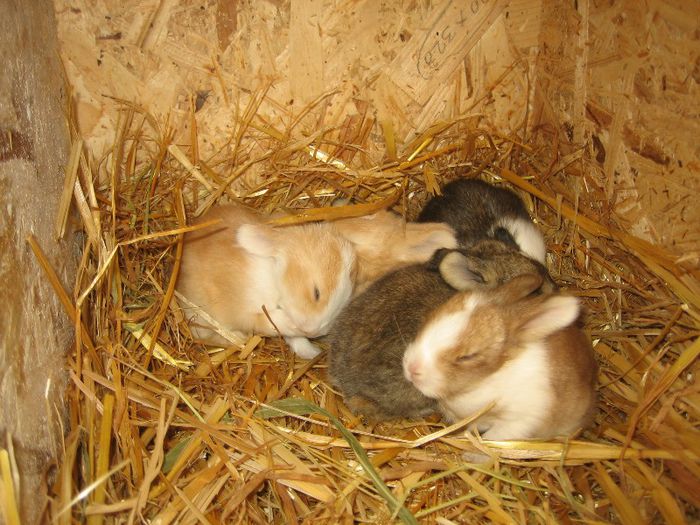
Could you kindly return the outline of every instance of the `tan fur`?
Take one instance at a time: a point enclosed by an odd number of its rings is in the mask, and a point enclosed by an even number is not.
[[[269,230],[275,246],[285,253],[286,267],[281,284],[276,282],[274,271],[260,272],[268,264],[267,259],[254,256],[237,243],[237,232],[243,224],[264,225],[264,217],[239,205],[228,205],[214,208],[197,222],[222,219],[221,223],[186,235],[177,288],[185,296],[227,329],[271,336],[277,333],[263,311],[264,305],[282,335],[315,337],[324,333],[307,333],[307,331],[320,331],[317,320],[328,306],[331,295],[338,286],[339,276],[350,274],[350,290],[354,266],[354,253],[351,260],[351,268],[344,268],[341,252],[352,253],[352,246],[328,224],[301,225]],[[209,343],[220,344],[225,343],[207,323],[198,318],[196,312],[190,312],[193,321],[191,325],[195,336]],[[292,292],[290,298],[276,291],[281,286]],[[319,287],[320,301],[314,298],[314,286]],[[286,300],[286,311],[274,310]]]
[[[492,305],[487,304],[480,307],[472,314],[469,324],[462,329],[459,338],[459,343],[444,351],[445,360],[437,363],[446,378],[445,396],[455,395],[463,390],[465,368],[469,371],[470,382],[484,378],[499,369],[508,357],[507,352],[500,352],[501,348],[505,348],[505,323],[499,311]],[[461,357],[471,355],[466,365],[461,365],[458,361]],[[487,331],[477,327],[490,327]]]
[[[592,355],[590,339],[579,326],[573,325],[547,338],[551,370],[552,389],[557,400],[557,411],[553,413],[540,431],[544,435],[570,434],[581,428],[585,428],[591,424],[595,413],[596,401],[595,386],[597,378],[598,366]]]
[[[235,287],[239,278],[247,274],[249,261],[245,257],[241,257],[241,249],[235,246],[235,229],[242,224],[259,221],[257,215],[244,209],[222,206],[211,210],[204,218],[194,221],[195,224],[210,220],[223,219],[221,223],[185,235],[185,243],[176,288],[191,301],[202,308],[224,326],[252,332],[264,333],[269,331],[269,323],[261,312],[244,321],[237,319],[236,312],[241,312],[249,301],[243,288],[231,294],[228,290]],[[192,319],[191,328],[194,336],[213,344],[226,344],[226,341],[209,328],[206,322],[197,317],[196,312],[190,312]]]
[[[288,285],[295,290],[297,295],[304,298],[305,308],[313,315],[317,315],[326,307],[326,301],[316,302],[313,296],[313,287],[308,285],[310,265],[314,268],[314,276],[320,289],[326,293],[336,285],[337,276],[343,272],[343,263],[335,232],[331,225],[325,224],[311,224],[303,227],[288,227],[283,233],[292,244],[299,248],[289,252],[287,276],[289,277]],[[351,275],[356,276],[356,263],[351,270]],[[310,258],[315,255],[317,259],[311,263]]]
[[[397,269],[417,263],[426,263],[438,248],[455,248],[457,244],[453,229],[444,223],[418,223],[406,222],[399,216],[386,210],[382,210],[370,216],[338,220],[333,223],[341,234],[355,245],[358,257],[358,269],[356,289],[356,295],[384,275]]]
[[[460,339],[462,344],[456,345],[443,353],[444,358],[438,364],[446,380],[445,396],[452,396],[463,391],[466,380],[473,384],[497,371],[507,362],[518,356],[524,350],[517,329],[528,314],[524,310],[532,311],[546,298],[538,297],[526,301],[526,305],[516,303],[511,307],[500,308],[488,303],[478,308],[471,317],[470,324],[462,332]],[[555,403],[552,411],[529,437],[548,438],[570,434],[591,423],[595,406],[595,384],[597,373],[597,365],[594,359],[590,341],[578,326],[570,325],[544,339],[549,368],[548,373]],[[478,352],[463,366],[457,361],[459,357],[472,352]],[[498,417],[499,406],[485,417],[490,420]],[[511,326],[507,333],[502,331],[507,324]]]

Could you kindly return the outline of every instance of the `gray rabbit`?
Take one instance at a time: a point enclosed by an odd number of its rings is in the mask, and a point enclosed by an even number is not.
[[[543,277],[542,292],[553,291],[556,287],[545,266],[546,250],[543,236],[530,217],[521,199],[510,190],[497,187],[477,179],[457,179],[442,187],[442,195],[432,198],[418,215],[418,222],[445,222],[454,229],[461,251],[467,258],[465,267],[474,277],[476,285],[491,287],[502,283],[516,276],[534,270]]]
[[[401,363],[406,346],[414,339],[426,317],[438,306],[444,303],[457,292],[445,281],[439,272],[439,264],[433,270],[430,263],[425,265],[413,265],[394,271],[375,282],[365,291],[351,301],[334,322],[329,334],[329,372],[331,383],[340,390],[351,410],[375,420],[403,417],[412,418],[424,417],[438,410],[437,402],[423,395],[404,377]],[[459,273],[449,276],[449,281],[456,282],[460,279]]]

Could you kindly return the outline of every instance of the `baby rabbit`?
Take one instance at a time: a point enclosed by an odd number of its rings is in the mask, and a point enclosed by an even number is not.
[[[474,423],[485,439],[496,440],[539,438],[543,439],[570,434],[589,423],[592,418],[595,402],[595,384],[597,366],[590,341],[575,324],[579,314],[579,304],[576,298],[563,295],[531,295],[541,284],[541,275],[520,275],[493,290],[469,291],[457,294],[434,311],[406,350],[403,360],[404,376],[423,394],[438,401],[443,415],[449,420],[457,420],[478,412],[493,403],[493,407]]]
[[[543,293],[548,293],[556,290],[556,285],[543,264],[526,256],[506,243],[498,240],[485,238],[474,242],[469,249],[451,250],[439,250],[431,260],[431,264],[435,267],[439,266],[444,277],[450,285],[459,290],[486,288],[494,287],[520,275],[534,273],[542,276],[542,284],[539,291]]]
[[[455,248],[457,243],[453,229],[445,223],[424,223],[406,222],[398,215],[384,209],[368,216],[338,220],[333,223],[338,231],[354,245],[357,253],[358,267],[355,294],[359,293],[382,276],[391,271],[410,264],[427,262],[438,248]]]
[[[533,223],[523,203],[517,195],[508,189],[496,187],[477,179],[457,179],[442,187],[442,195],[432,198],[424,207],[417,218],[418,222],[445,222],[454,228],[460,246],[468,249],[475,243],[484,239],[497,240],[522,252],[527,256],[543,264],[545,263],[546,248],[542,234]]]
[[[222,223],[186,234],[179,275],[176,289],[227,329],[255,333],[266,336],[277,335],[277,329],[298,356],[310,359],[319,353],[318,348],[307,339],[325,335],[335,317],[350,299],[353,288],[356,259],[352,244],[337,233],[331,224],[306,224],[277,229],[265,224],[263,217],[238,205],[227,205],[212,209],[201,221],[222,218]],[[192,330],[196,337],[213,344],[222,344],[222,340],[209,325],[193,325]],[[271,324],[263,310],[263,305],[271,319]]]

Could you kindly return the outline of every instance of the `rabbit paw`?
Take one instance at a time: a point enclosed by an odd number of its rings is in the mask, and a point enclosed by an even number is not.
[[[295,354],[304,359],[312,359],[321,353],[321,349],[304,337],[285,337],[285,340],[290,347],[295,353]]]

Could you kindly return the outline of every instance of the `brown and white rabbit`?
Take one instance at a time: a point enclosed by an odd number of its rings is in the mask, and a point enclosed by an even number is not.
[[[407,222],[400,216],[385,209],[367,216],[337,220],[333,223],[340,233],[353,244],[356,250],[358,268],[355,295],[367,288],[370,284],[389,272],[411,264],[427,262],[437,249],[444,248],[457,248],[454,230],[445,223],[423,223]]]
[[[441,250],[426,264],[409,266],[385,275],[352,300],[336,319],[329,333],[329,374],[332,382],[341,392],[352,411],[376,419],[422,417],[436,410],[436,401],[421,394],[404,376],[402,361],[407,345],[416,337],[420,328],[434,310],[447,301],[460,290],[495,287],[516,275],[543,271],[542,265],[510,249],[492,270],[486,267],[497,258],[472,261],[473,257],[458,250]],[[470,269],[476,267],[481,274],[474,274]],[[509,256],[512,261],[511,265],[504,264]]]
[[[449,420],[457,420],[476,413],[492,404],[493,408],[474,422],[485,439],[496,440],[539,438],[543,439],[570,434],[590,423],[595,405],[595,383],[597,367],[590,340],[576,324],[580,309],[576,297],[555,294],[531,295],[541,286],[541,275],[533,274],[516,277],[495,289],[470,291],[457,294],[433,312],[416,337],[408,346],[403,359],[404,376],[423,394],[438,401],[443,415]]]
[[[546,249],[542,234],[532,221],[521,199],[510,190],[494,186],[482,180],[461,178],[450,182],[442,188],[442,195],[434,197],[428,201],[418,216],[418,222],[445,222],[454,228],[460,247],[470,249],[472,245],[485,239],[496,240],[521,251],[525,255],[543,264],[545,263]]]
[[[264,217],[239,205],[232,204],[214,208],[199,220],[223,219],[221,223],[186,234],[177,286],[177,290],[228,330],[250,332],[265,336],[278,334],[263,311],[263,305],[275,326],[297,355],[304,358],[314,357],[320,350],[307,339],[325,335],[334,319],[352,296],[356,259],[352,244],[339,234],[332,224],[320,223],[274,228],[264,223]],[[208,343],[222,344],[222,340],[206,322],[197,326],[193,323],[193,334]]]

